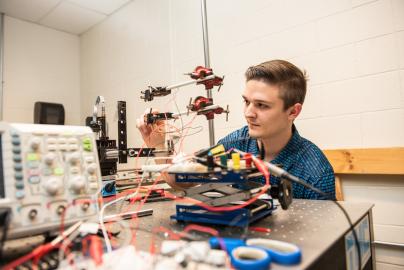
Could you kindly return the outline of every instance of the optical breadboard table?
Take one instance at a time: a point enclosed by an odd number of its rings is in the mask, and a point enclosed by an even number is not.
[[[289,242],[298,245],[302,252],[302,260],[300,264],[286,267],[272,263],[270,269],[358,269],[358,262],[355,242],[347,220],[340,209],[332,201],[295,200],[286,212],[279,207],[269,216],[253,224],[251,226],[270,228],[270,233],[257,232],[230,226],[214,226],[220,233],[222,237],[266,238]],[[187,224],[171,220],[170,216],[175,212],[175,202],[171,201],[146,203],[142,209],[152,208],[154,212],[152,216],[140,217],[136,238],[136,247],[141,250],[148,251],[152,242],[153,229],[162,226],[177,232],[182,231]],[[373,240],[372,203],[341,202],[354,224],[360,241],[362,262],[362,269],[375,269],[374,250],[371,244]],[[154,232],[154,241],[157,251],[163,238],[156,237]],[[201,233],[192,233],[196,238],[201,237]]]

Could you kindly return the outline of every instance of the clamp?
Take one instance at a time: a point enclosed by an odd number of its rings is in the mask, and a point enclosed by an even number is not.
[[[141,92],[142,96],[140,98],[145,101],[151,101],[157,96],[165,96],[171,94],[172,89],[178,88],[189,85],[196,84],[198,85],[203,84],[206,90],[212,89],[215,86],[219,86],[218,92],[223,83],[224,77],[221,77],[214,75],[212,69],[200,66],[199,66],[191,73],[185,74],[190,76],[192,80],[177,84],[163,87],[155,87],[149,86],[147,90]]]
[[[149,86],[148,90],[142,91],[141,90],[141,94],[144,96],[139,97],[145,101],[151,101],[153,100],[155,96],[165,96],[171,94],[171,89],[168,89],[168,87],[155,87]]]
[[[208,121],[209,120],[214,118],[214,114],[217,114],[226,113],[226,121],[228,121],[229,108],[228,104],[226,109],[225,111],[222,107],[213,104],[213,99],[211,98],[206,98],[202,96],[197,96],[199,97],[196,97],[194,102],[192,102],[192,98],[191,98],[188,106],[187,107],[188,111],[187,113],[188,115],[190,110],[197,113],[197,115],[205,115]]]
[[[169,120],[176,119],[178,118],[173,115],[175,114],[171,112],[159,113],[153,113],[151,108],[149,113],[144,116],[144,120],[146,124],[153,124],[160,120]]]

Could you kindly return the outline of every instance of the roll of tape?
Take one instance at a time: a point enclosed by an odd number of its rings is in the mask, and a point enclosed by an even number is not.
[[[268,239],[256,238],[252,238],[245,241],[247,246],[252,246],[261,248],[267,251],[271,258],[273,262],[285,265],[298,264],[301,260],[301,251],[298,246],[286,242]]]
[[[260,248],[256,247],[251,247],[244,246],[235,248],[231,252],[231,258],[232,264],[236,269],[243,270],[252,270],[250,269],[259,270],[264,270],[268,269],[271,262],[271,259],[268,253],[264,250]]]

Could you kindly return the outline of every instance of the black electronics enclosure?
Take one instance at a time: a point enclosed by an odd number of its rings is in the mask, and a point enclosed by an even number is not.
[[[65,112],[64,108],[62,104],[53,103],[41,102],[35,102],[34,111],[34,123],[37,124],[45,124],[64,125],[65,121]]]

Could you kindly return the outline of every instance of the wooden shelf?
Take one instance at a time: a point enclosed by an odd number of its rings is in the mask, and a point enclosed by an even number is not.
[[[404,175],[404,147],[398,147],[394,148],[379,148],[357,149],[347,149],[325,150],[323,151],[330,162],[336,174],[377,174],[400,175]]]
[[[378,148],[356,149],[345,149],[325,150],[323,151],[333,168],[335,173],[336,197],[339,201],[343,200],[342,184],[340,176],[346,174],[357,174],[380,175],[404,175],[404,147],[397,147],[393,148]]]

